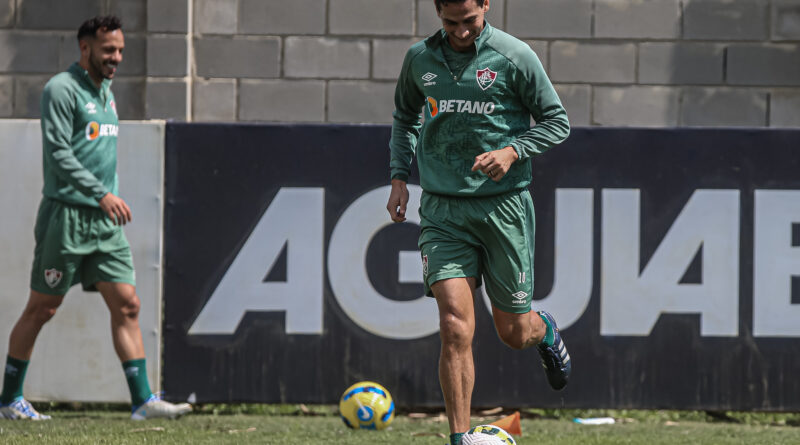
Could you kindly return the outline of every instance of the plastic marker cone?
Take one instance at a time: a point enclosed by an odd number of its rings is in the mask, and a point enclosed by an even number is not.
[[[521,435],[522,433],[520,423],[520,413],[517,411],[511,415],[507,416],[496,421],[490,424],[501,428],[507,432],[513,435]]]

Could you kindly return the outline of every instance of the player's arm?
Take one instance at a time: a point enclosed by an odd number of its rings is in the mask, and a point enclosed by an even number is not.
[[[66,182],[85,195],[94,198],[106,214],[118,224],[124,224],[131,220],[131,211],[122,199],[111,194],[101,181],[78,161],[71,144],[71,139],[73,131],[74,103],[73,93],[65,86],[50,82],[45,87],[41,102],[41,124],[44,156],[50,157],[52,169],[59,178]]]
[[[406,185],[410,172],[410,168],[419,136],[421,126],[420,119],[420,111],[424,103],[424,96],[415,83],[411,75],[411,63],[417,52],[412,49],[406,54],[395,92],[395,107],[390,142],[389,142],[391,154],[390,159],[391,181],[392,187],[387,208],[393,221],[400,222],[405,221],[405,213],[408,200],[408,191]]]
[[[552,147],[562,142],[569,136],[570,126],[566,112],[541,63],[535,53],[531,50],[518,63],[518,70],[515,76],[514,85],[523,102],[530,112],[537,124],[521,135],[510,144],[520,160],[525,160],[534,155],[543,153]]]

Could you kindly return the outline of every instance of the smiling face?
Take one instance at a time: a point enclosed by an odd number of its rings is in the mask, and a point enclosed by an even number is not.
[[[443,27],[448,37],[448,41],[451,47],[457,51],[464,52],[471,49],[475,40],[480,34],[484,26],[484,18],[489,9],[489,0],[485,0],[483,6],[479,6],[477,0],[467,0],[462,2],[450,1],[452,2],[443,3],[438,11],[439,16],[442,21]]]
[[[104,79],[113,79],[118,65],[122,60],[122,53],[124,49],[124,37],[121,29],[117,29],[110,31],[101,28],[97,30],[95,37],[85,37],[79,41],[81,53],[80,65],[88,71],[89,75],[98,86]]]

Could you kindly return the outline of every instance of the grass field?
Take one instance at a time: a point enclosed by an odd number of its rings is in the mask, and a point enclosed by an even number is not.
[[[346,428],[336,414],[335,407],[319,406],[308,408],[292,405],[253,406],[204,406],[196,413],[175,421],[162,420],[142,422],[130,422],[127,412],[114,409],[81,409],[43,406],[43,410],[53,416],[53,420],[44,422],[0,421],[0,444],[237,444],[345,444],[349,445],[410,444],[442,445],[446,443],[447,424],[442,415],[434,413],[421,417],[402,415],[395,419],[389,431],[354,431]],[[712,416],[701,412],[647,411],[618,411],[531,410],[523,412],[522,429],[523,435],[516,438],[519,444],[549,443],[570,444],[800,444],[800,414],[772,414],[730,413]],[[573,423],[571,419],[576,416],[589,417],[606,415],[619,419],[617,424],[592,426]],[[473,424],[487,423],[503,415],[473,418]]]

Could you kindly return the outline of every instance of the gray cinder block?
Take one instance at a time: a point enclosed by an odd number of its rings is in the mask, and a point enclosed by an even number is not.
[[[682,94],[681,117],[681,125],[686,126],[718,126],[761,127],[766,125],[767,102],[766,93],[760,91],[745,89],[725,89],[716,87],[712,88],[686,88]]]
[[[17,75],[14,79],[14,107],[12,116],[18,118],[38,118],[41,116],[40,109],[40,104],[41,96],[44,86],[52,76],[21,76]]]
[[[184,33],[188,31],[188,0],[147,0],[147,29],[149,32],[180,33]]]
[[[652,42],[639,44],[639,82],[645,84],[692,84],[696,85],[709,84],[721,84],[723,80],[724,56],[724,44],[683,42],[679,43]]]
[[[565,83],[584,82],[609,83],[635,83],[635,66],[636,48],[634,44],[628,43],[587,43],[568,41],[557,41],[550,44],[550,77],[553,82]]]
[[[206,34],[237,34],[238,0],[195,0],[194,7],[194,29],[195,33]]]
[[[241,80],[239,96],[239,119],[247,121],[315,122],[323,122],[325,118],[325,82],[312,80]]]
[[[240,32],[247,34],[270,34],[321,35],[326,34],[326,0],[240,0],[240,13],[239,26]]]
[[[712,40],[761,40],[767,38],[768,4],[766,0],[685,0],[683,18],[684,38],[689,39]]]
[[[181,35],[149,35],[147,39],[146,62],[148,76],[181,77],[185,76],[187,72],[187,44],[185,36]]]
[[[368,40],[356,40],[320,37],[287,37],[285,41],[285,52],[284,73],[285,77],[304,78],[325,78],[329,79],[344,78],[367,78],[369,74],[369,65],[370,46]]]
[[[104,12],[104,0],[60,0],[56,1],[42,0],[17,1],[19,22],[18,26],[22,28],[37,29],[54,29],[73,30],[77,33],[79,26],[86,20]]]
[[[727,82],[734,85],[780,85],[793,86],[800,85],[800,44],[741,44],[729,46],[727,60]]]
[[[124,32],[138,31],[145,31],[147,27],[147,0],[110,0],[110,5],[107,13],[116,15],[121,18]]]
[[[329,30],[330,34],[349,35],[404,35],[409,36],[413,34],[413,0],[329,0]]]
[[[772,31],[771,35],[774,40],[800,40],[800,3],[796,0],[773,0],[772,13]]]
[[[9,76],[0,76],[0,117],[4,118],[11,117],[13,113],[13,78]]]
[[[567,112],[569,121],[571,126],[587,126],[591,125],[591,88],[589,85],[557,84],[554,87],[563,105]]]
[[[677,88],[658,86],[627,86],[625,87],[594,87],[594,95],[593,114],[594,124],[606,126],[657,127],[667,127],[676,126],[678,121],[680,92]]]
[[[113,81],[112,88],[115,98],[117,110],[120,119],[129,120],[138,120],[145,119],[145,100],[146,82],[144,78],[140,77],[138,78],[120,78]]]
[[[507,0],[507,14],[506,31],[519,38],[586,38],[591,36],[592,18],[592,0]]]
[[[116,76],[138,76],[145,75],[147,68],[147,41],[143,35],[129,35],[125,35],[125,48],[123,54],[123,60],[119,66],[119,70]],[[78,49],[75,43],[76,53],[76,57],[81,57]]]
[[[256,37],[213,38],[212,37],[196,39],[194,44],[197,75],[201,77],[214,77],[273,78],[280,76],[280,39],[275,37]]]
[[[236,121],[236,97],[237,91],[235,79],[222,79],[202,80],[198,79],[193,82],[192,116],[194,121]]]
[[[145,118],[150,119],[165,119],[182,121],[186,119],[186,109],[187,89],[186,84],[183,80],[178,81],[168,80],[148,79],[146,85]]]
[[[372,41],[372,78],[379,79],[396,80],[400,73],[405,55],[410,46],[415,43],[415,39],[376,39]]]
[[[0,33],[0,72],[29,73],[51,73],[55,74],[58,70],[59,66],[60,36],[48,33],[39,33],[33,34],[3,29]]]
[[[13,26],[15,19],[15,0],[0,0],[0,28],[10,27]]]
[[[770,107],[770,127],[800,127],[800,89],[792,91],[778,92],[771,94]]]
[[[391,123],[394,109],[394,98],[395,82],[348,81],[330,81],[328,89],[328,122],[376,123]]]
[[[608,38],[635,38],[672,39],[680,37],[680,5],[679,0],[596,0],[595,7],[595,37]]]

